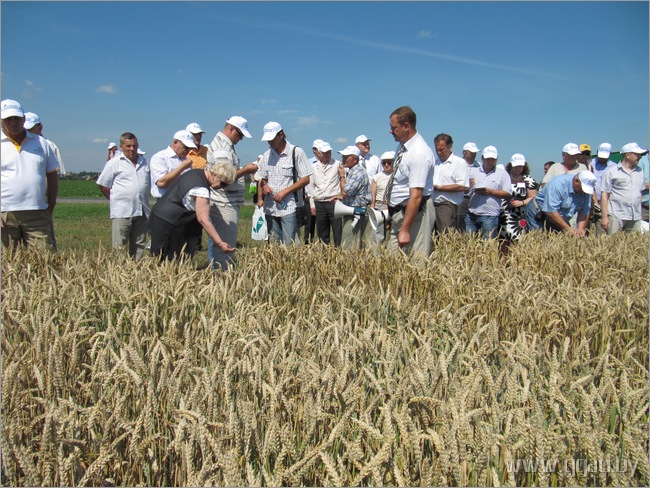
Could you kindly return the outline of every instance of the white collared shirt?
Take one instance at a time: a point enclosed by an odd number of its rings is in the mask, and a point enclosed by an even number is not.
[[[396,173],[390,197],[390,205],[395,206],[399,205],[406,201],[410,196],[410,188],[423,188],[423,196],[430,196],[433,186],[433,177],[435,156],[433,152],[418,131],[414,136],[404,144],[406,150],[402,156],[401,163],[394,168]],[[399,158],[399,154],[402,144],[400,144],[396,150],[395,162]]]
[[[46,199],[46,174],[57,171],[59,164],[46,139],[41,136],[26,131],[26,135],[18,151],[12,140],[1,131],[0,159],[1,163],[0,180],[1,193],[0,202],[2,212],[6,212],[30,210],[43,210],[48,208],[48,203]]]
[[[181,165],[182,161],[170,146],[156,153],[152,157],[150,162],[151,182],[151,193],[154,198],[160,198],[165,194],[168,188],[161,188],[156,185],[156,182],[162,177],[174,170]]]
[[[453,185],[468,186],[468,165],[464,159],[451,154],[446,161],[442,161],[437,156],[435,162],[433,180],[433,186],[440,186]],[[460,205],[463,199],[464,191],[449,192],[447,191],[438,191],[434,190],[432,194],[433,201],[436,203],[450,202],[456,205]]]
[[[224,205],[226,204],[235,206],[244,204],[245,185],[244,176],[242,176],[226,187],[213,191],[213,201],[218,205]],[[231,140],[222,132],[218,132],[208,147],[207,161],[209,165],[215,163],[214,152],[218,150],[222,150],[228,152],[230,160],[236,171],[241,169],[240,161],[236,153],[235,148]]]
[[[331,158],[326,165],[319,161],[313,163],[313,173],[310,178],[312,202],[319,201],[323,202],[331,200],[340,193],[340,188],[338,171],[339,161]]]
[[[110,189],[110,218],[126,218],[149,215],[149,189],[151,176],[148,161],[139,154],[136,166],[121,153],[107,161],[103,170],[96,182],[100,185]]]

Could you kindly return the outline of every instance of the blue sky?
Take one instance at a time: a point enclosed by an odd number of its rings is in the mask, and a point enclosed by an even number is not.
[[[68,171],[101,171],[108,141],[117,141],[123,131],[135,132],[148,157],[169,145],[174,132],[196,121],[206,130],[203,143],[208,143],[231,114],[247,117],[253,138],[240,142],[236,148],[243,164],[252,161],[269,146],[261,140],[263,124],[272,120],[281,122],[289,140],[309,151],[314,138],[322,138],[339,151],[363,133],[372,139],[372,153],[380,154],[397,146],[388,131],[390,112],[401,105],[410,105],[418,115],[417,128],[432,147],[435,135],[443,131],[453,136],[455,153],[460,155],[464,142],[497,146],[502,164],[516,151],[526,155],[534,176],[540,177],[544,161],[561,159],[561,147],[568,142],[597,144],[608,141],[617,149],[631,140],[647,147],[649,130],[648,2],[23,2],[1,1],[2,98],[14,98],[42,118],[45,136],[57,143]]]

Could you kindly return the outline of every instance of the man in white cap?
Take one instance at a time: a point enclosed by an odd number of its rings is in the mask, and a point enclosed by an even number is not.
[[[107,161],[113,158],[116,154],[118,150],[118,148],[115,142],[110,142],[108,145],[107,150],[107,154],[106,161]]]
[[[469,169],[473,167],[477,167],[481,164],[475,159],[480,150],[474,142],[468,142],[463,147],[463,158],[467,165],[467,174],[468,178],[465,185],[469,187]],[[469,202],[471,195],[469,188],[463,193],[463,199],[459,206],[457,211],[458,215],[457,224],[459,231],[464,232],[465,230],[465,217],[467,213]]]
[[[621,150],[622,159],[618,165],[608,168],[602,176],[602,228],[610,235],[620,231],[642,231],[642,226],[642,192],[645,188],[645,182],[643,171],[638,165],[642,156],[647,154],[648,150],[642,148],[636,143],[632,142],[624,145]]]
[[[315,224],[317,237],[329,246],[330,242],[330,233],[333,237],[334,246],[338,247],[341,243],[342,227],[341,220],[334,217],[335,200],[340,197],[338,168],[340,163],[332,157],[332,149],[329,143],[321,140],[314,140],[315,146],[314,150],[317,160],[312,166],[313,172],[310,178],[310,184],[305,188],[310,187],[311,197],[309,201],[312,220]]]
[[[370,145],[371,139],[364,135],[359,135],[355,140],[355,145],[360,151],[360,164],[366,171],[370,179],[371,178],[381,171],[381,162],[379,157],[370,153]]]
[[[355,146],[348,146],[339,152],[342,157],[342,164],[338,166],[339,187],[343,205],[355,208],[354,215],[345,215],[341,218],[342,224],[341,247],[348,249],[363,249],[369,242],[373,242],[372,235],[372,228],[369,224],[367,208],[371,201],[370,188],[370,183],[367,172],[359,163],[361,156],[359,149]]]
[[[595,225],[596,232],[603,231],[600,223],[602,215],[601,206],[601,188],[602,176],[609,167],[616,166],[615,162],[609,159],[611,152],[612,145],[606,142],[599,145],[596,156],[589,162],[589,169],[596,177],[596,182],[595,191],[592,199],[593,205],[593,212],[592,221]]]
[[[393,167],[395,156],[395,151],[385,151],[380,158],[382,167],[382,171],[378,173],[371,178],[371,202],[370,207],[378,211],[388,211],[388,204],[386,200],[386,190],[390,177],[393,172]],[[379,225],[375,231],[374,238],[375,244],[380,245],[386,241],[390,227],[390,222],[386,222],[382,225]]]
[[[43,134],[43,125],[39,116],[32,112],[25,112],[25,121],[24,128],[33,134],[36,134],[45,137]],[[48,144],[54,153],[59,163],[59,175],[65,175],[66,172],[64,167],[59,149],[55,143],[49,139],[45,138]]]
[[[562,174],[555,177],[539,191],[536,197],[526,205],[526,217],[527,227],[531,230],[543,229],[554,232],[566,232],[578,237],[585,237],[591,205],[591,199],[595,188],[596,176],[586,169],[578,174]],[[572,218],[577,217],[576,226],[572,227],[570,223]]]
[[[103,195],[109,200],[112,231],[112,245],[114,249],[120,249],[128,246],[129,255],[137,261],[142,258],[146,243],[148,218],[150,210],[149,205],[150,170],[147,160],[138,153],[138,141],[134,133],[126,132],[120,136],[120,153],[108,161],[98,178],[97,183]]]
[[[245,138],[251,138],[246,119],[241,116],[234,115],[227,119],[222,130],[218,132],[208,146],[207,161],[208,166],[216,163],[217,155],[221,155],[225,151],[236,172],[236,178],[234,182],[211,193],[210,217],[214,226],[218,228],[221,239],[234,249],[237,245],[238,227],[241,207],[245,201],[245,186],[244,175],[253,174],[258,170],[258,163],[250,163],[242,167],[234,146]],[[225,252],[219,247],[214,245],[212,239],[208,238],[208,259],[213,269],[220,269],[224,271],[233,263],[232,253]]]
[[[0,111],[2,131],[0,153],[1,165],[0,182],[1,194],[0,198],[1,216],[0,233],[3,246],[22,244],[26,246],[56,250],[52,220],[52,213],[57,200],[59,182],[58,161],[44,137],[28,132],[24,127],[25,117],[21,106],[16,100],[6,99],[0,102]]]
[[[465,191],[469,190],[469,167],[464,159],[453,154],[453,139],[449,134],[440,133],[434,139],[434,147],[437,155],[434,168],[432,197],[435,209],[436,217],[434,229],[439,233],[447,229],[458,229],[458,208],[462,204]]]
[[[583,164],[578,162],[578,159],[582,154],[578,145],[574,143],[567,143],[562,150],[562,164],[553,164],[545,175],[541,183],[540,188],[542,188],[555,176],[563,174],[576,174],[589,169]]]
[[[166,148],[154,154],[151,158],[150,164],[151,176],[151,193],[154,198],[159,199],[166,192],[168,187],[184,172],[190,169],[193,161],[187,158],[190,150],[197,148],[192,134],[186,130],[181,130],[174,133],[172,144]]]
[[[279,122],[271,121],[264,126],[262,141],[269,143],[269,149],[264,153],[258,175],[260,179],[259,185],[264,201],[263,203],[268,225],[269,233],[276,242],[288,245],[296,241],[298,227],[297,214],[298,208],[303,206],[303,189],[309,182],[314,167],[309,162],[303,149],[296,146],[287,141],[286,136]],[[305,212],[310,210],[305,208],[299,211]]]
[[[187,125],[186,130],[192,134],[196,148],[190,150],[187,157],[192,161],[191,169],[202,169],[206,167],[207,163],[207,154],[208,150],[207,146],[201,144],[203,134],[205,133],[199,124],[194,122]]]
[[[316,217],[313,196],[313,190],[312,181],[310,178],[310,183],[305,186],[303,190],[304,192],[304,206],[312,211],[306,212],[307,218],[304,228],[303,242],[306,244],[313,242],[316,234]],[[318,162],[319,160],[318,154],[320,145],[324,142],[320,139],[314,139],[312,146],[312,152],[315,156],[309,159],[309,163],[313,164]]]
[[[472,195],[471,194],[468,210],[465,219],[465,231],[470,234],[479,232],[484,239],[496,238],[499,233],[499,218],[501,211],[502,199],[511,197],[511,179],[503,166],[497,166],[498,154],[497,148],[491,145],[485,147],[482,152],[482,166],[474,167],[469,170],[469,182]]]

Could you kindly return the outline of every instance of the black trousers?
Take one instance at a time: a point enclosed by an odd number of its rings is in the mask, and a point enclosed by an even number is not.
[[[203,227],[195,219],[186,224],[180,224],[176,225],[158,217],[152,213],[149,220],[151,236],[151,254],[162,259],[172,260],[180,256],[183,252],[191,257],[196,251],[196,237]]]
[[[322,240],[326,244],[330,244],[330,230],[334,240],[334,246],[339,247],[341,243],[342,235],[342,219],[336,219],[334,216],[334,212],[335,202],[323,202],[315,201],[316,211],[316,226],[318,238]]]

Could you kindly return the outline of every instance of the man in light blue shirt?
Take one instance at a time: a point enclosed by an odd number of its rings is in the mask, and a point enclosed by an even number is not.
[[[534,199],[530,201],[526,207],[526,220],[530,230],[537,230],[541,228],[550,231],[557,232],[566,231],[575,236],[584,237],[587,225],[591,204],[591,199],[595,189],[596,177],[591,171],[583,171],[578,174],[571,174],[559,175],[550,180],[540,191]],[[577,213],[577,223],[576,228],[571,227],[569,221]]]

